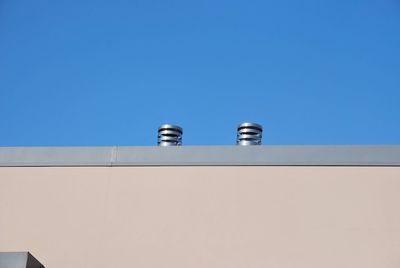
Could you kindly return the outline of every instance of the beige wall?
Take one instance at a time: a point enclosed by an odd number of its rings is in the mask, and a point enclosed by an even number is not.
[[[92,268],[129,267],[177,268],[294,267],[381,267],[400,267],[400,168],[389,167],[121,167],[37,168],[0,168],[0,251],[18,251],[29,250],[48,268],[69,268],[73,267]]]

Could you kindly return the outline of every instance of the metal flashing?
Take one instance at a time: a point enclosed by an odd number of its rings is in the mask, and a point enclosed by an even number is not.
[[[3,268],[44,268],[44,266],[34,257],[28,252],[0,252],[0,267]]]
[[[400,166],[400,145],[264,145],[262,146],[175,146],[171,147],[149,146],[143,146],[77,147],[0,147],[0,167],[64,166],[237,166],[360,166]]]

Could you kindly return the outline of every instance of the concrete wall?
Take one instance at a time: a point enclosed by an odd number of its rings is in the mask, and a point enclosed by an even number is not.
[[[400,267],[400,167],[46,167],[2,167],[0,171],[0,251],[29,251],[48,268],[95,267],[186,268],[299,267],[381,267]]]

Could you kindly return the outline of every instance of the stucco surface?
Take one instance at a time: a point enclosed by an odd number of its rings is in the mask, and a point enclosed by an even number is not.
[[[67,268],[74,267],[97,268],[121,267],[160,268],[213,267],[217,268],[270,267],[381,267],[400,267],[400,167],[64,167],[0,168],[0,251],[29,251],[48,268]]]

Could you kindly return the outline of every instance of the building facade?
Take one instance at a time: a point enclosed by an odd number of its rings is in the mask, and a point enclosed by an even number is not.
[[[400,268],[400,146],[183,146],[176,147],[62,147],[0,148],[0,252],[29,251],[47,268],[94,267],[98,268],[121,267],[138,267],[142,268],[169,267],[173,268],[202,267],[228,268],[241,267],[365,267]]]

